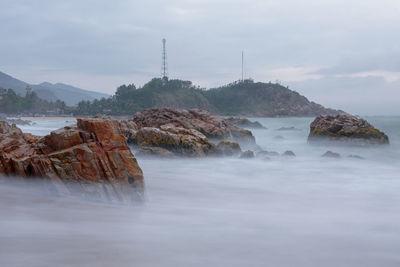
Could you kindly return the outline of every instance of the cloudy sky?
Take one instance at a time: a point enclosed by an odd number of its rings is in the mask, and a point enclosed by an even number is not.
[[[172,0],[168,1],[154,0],[71,0],[65,1],[43,0],[0,0],[0,70],[17,78],[31,83],[50,82],[63,82],[83,88],[112,94],[118,85],[130,82],[140,86],[153,77],[161,75],[161,38],[167,38],[168,59],[170,78],[178,78],[192,81],[197,85],[208,88],[222,85],[241,78],[241,50],[245,52],[245,76],[258,81],[279,81],[313,100],[329,107],[339,108],[361,115],[400,114],[400,0]]]

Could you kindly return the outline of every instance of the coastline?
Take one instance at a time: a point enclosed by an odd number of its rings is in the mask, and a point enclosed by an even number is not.
[[[53,120],[76,120],[76,117],[65,117],[56,116],[52,117],[20,117],[20,119],[25,120],[32,121],[36,121]],[[10,117],[9,119],[11,119]]]

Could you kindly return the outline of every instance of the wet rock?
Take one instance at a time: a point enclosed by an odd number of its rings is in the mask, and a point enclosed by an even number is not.
[[[224,120],[229,122],[236,126],[244,128],[255,129],[268,129],[259,122],[257,121],[253,122],[246,118],[236,117],[227,117],[229,118],[225,118]]]
[[[127,139],[129,143],[136,145],[139,149],[145,146],[147,151],[151,147],[157,147],[165,149],[177,156],[185,156],[196,157],[213,156],[223,153],[211,140],[220,141],[238,142],[240,146],[256,148],[255,139],[251,132],[238,127],[229,122],[213,116],[208,112],[200,110],[179,110],[167,108],[154,108],[138,112],[126,121],[120,121],[120,130]]]
[[[321,141],[332,141],[346,143],[357,145],[389,144],[389,140],[388,136],[374,127],[365,120],[348,114],[342,114],[335,116],[319,116],[310,124],[310,133],[308,138],[309,142]]]
[[[24,125],[30,125],[32,122],[28,120],[23,120],[19,118],[14,119],[10,118],[6,118],[3,120],[9,124]]]
[[[174,158],[176,157],[175,154],[168,150],[164,148],[158,147],[151,147],[153,146],[148,147],[144,146],[145,147],[140,147],[140,149],[135,153],[137,157],[146,157],[150,156],[153,157],[170,158]]]
[[[160,128],[150,127],[144,127],[139,129],[136,134],[136,143],[139,148],[145,147],[147,150],[151,147],[157,148],[162,148],[169,151],[177,156],[198,157],[204,157],[210,155],[217,155],[219,152],[216,146],[211,142],[201,133],[196,130],[177,127],[168,124],[160,126]]]
[[[282,156],[295,157],[296,157],[295,153],[293,151],[287,150],[289,151],[285,151],[282,155]]]
[[[10,124],[2,120],[0,120],[0,134],[3,135],[7,135],[11,134],[15,135],[19,135],[23,132],[14,124]]]
[[[235,142],[225,141],[221,141],[217,146],[217,147],[221,152],[223,155],[227,156],[231,156],[240,154],[242,151],[239,144]]]
[[[341,155],[338,153],[330,151],[325,152],[322,156],[322,157],[337,158],[341,158]]]
[[[47,179],[52,186],[52,190],[60,194],[72,194],[96,200],[127,203],[136,201],[142,197],[144,191],[143,174],[124,137],[120,133],[118,124],[114,121],[104,118],[89,118],[85,119],[78,119],[77,126],[61,128],[44,137],[40,137],[29,134],[24,134],[19,128],[1,123],[0,128],[0,174],[8,176],[15,176],[32,179],[37,178]]]
[[[246,150],[248,151],[245,151],[240,154],[240,158],[245,159],[254,158],[254,152],[250,150]]]

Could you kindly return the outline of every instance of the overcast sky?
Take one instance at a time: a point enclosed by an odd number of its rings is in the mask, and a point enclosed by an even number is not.
[[[353,113],[365,115],[379,114],[391,114],[400,115],[400,0],[249,0],[245,1],[227,0],[141,0],[71,0],[65,1],[43,0],[0,0],[0,70],[17,78],[32,83],[39,83],[45,81],[66,83],[83,88],[112,94],[119,85],[132,82],[140,86],[153,77],[160,76],[161,66],[161,38],[167,38],[168,61],[170,78],[190,80],[202,87],[216,87],[239,79],[241,75],[241,50],[245,52],[245,76],[258,81],[279,81],[314,101],[333,108],[340,108]]]

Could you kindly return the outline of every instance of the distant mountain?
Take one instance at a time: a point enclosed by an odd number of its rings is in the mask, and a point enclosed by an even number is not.
[[[255,82],[248,80],[241,82],[237,82],[218,88],[206,90],[200,89],[192,85],[191,81],[173,80],[164,81],[156,77],[146,84],[141,88],[137,89],[134,85],[124,85],[119,87],[114,97],[94,102],[89,104],[83,102],[79,103],[75,113],[78,115],[88,115],[102,113],[114,115],[129,115],[147,108],[158,107],[168,107],[182,109],[190,109],[195,108],[207,110],[214,114],[225,115],[263,117],[290,116],[313,116],[330,114],[334,115],[342,112],[335,110],[326,108],[321,105],[311,102],[305,97],[296,92],[289,89],[278,84]]]
[[[60,83],[53,84],[46,82],[36,85],[26,83],[2,72],[0,72],[0,88],[9,89],[13,89],[18,95],[24,96],[26,92],[26,87],[29,86],[35,91],[40,98],[50,101],[54,101],[58,99],[64,101],[68,105],[72,106],[83,100],[87,101],[91,101],[95,99],[100,99],[104,97],[109,97],[109,95],[101,93],[86,90]]]

